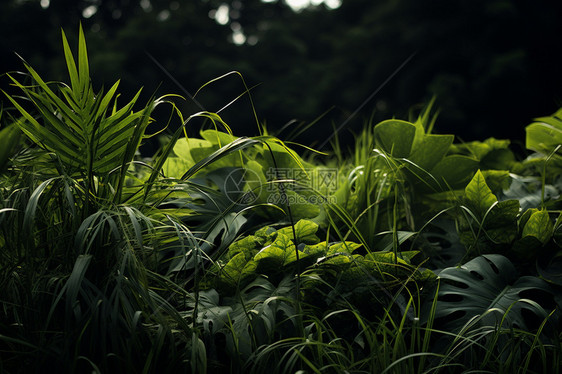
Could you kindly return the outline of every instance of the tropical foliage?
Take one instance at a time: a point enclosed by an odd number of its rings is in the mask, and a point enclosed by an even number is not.
[[[344,373],[462,372],[477,368],[496,373],[559,372],[562,360],[562,276],[562,192],[561,112],[536,120],[527,127],[528,156],[522,159],[512,151],[508,140],[488,139],[481,142],[455,143],[454,136],[434,134],[433,102],[409,120],[392,119],[373,125],[366,122],[351,151],[342,150],[336,139],[329,154],[306,148],[299,154],[292,145],[269,135],[258,122],[259,137],[236,137],[219,114],[203,111],[185,117],[169,97],[154,98],[140,106],[138,93],[125,105],[118,104],[118,81],[106,92],[92,88],[84,33],[80,29],[76,59],[63,32],[63,48],[70,84],[45,81],[25,60],[26,82],[11,73],[7,76],[21,94],[5,94],[7,106],[1,111],[0,160],[0,362],[1,372],[207,372]],[[171,132],[161,150],[149,158],[141,158],[138,148],[152,135],[153,111],[168,104]],[[200,138],[186,136],[186,127],[202,120]]]

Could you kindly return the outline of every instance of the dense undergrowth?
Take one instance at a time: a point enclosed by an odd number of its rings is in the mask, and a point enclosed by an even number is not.
[[[496,373],[553,373],[561,370],[562,204],[562,112],[536,120],[526,128],[528,157],[518,160],[507,140],[490,139],[480,142],[454,143],[454,136],[432,134],[435,119],[430,105],[414,118],[365,125],[350,153],[334,142],[327,155],[305,148],[299,154],[286,143],[264,132],[258,137],[236,137],[217,113],[201,112],[183,118],[169,97],[154,98],[139,109],[138,95],[125,105],[118,104],[118,82],[106,91],[92,91],[84,38],[81,31],[76,61],[63,33],[63,44],[71,84],[46,82],[28,64],[26,84],[12,74],[6,76],[21,90],[21,96],[8,96],[2,111],[0,137],[0,372],[65,372],[370,373],[458,373],[476,369]],[[151,158],[142,158],[137,149],[148,136],[154,109],[167,104],[172,112],[169,125],[179,127],[162,149]],[[201,138],[187,138],[186,126],[201,126]]]

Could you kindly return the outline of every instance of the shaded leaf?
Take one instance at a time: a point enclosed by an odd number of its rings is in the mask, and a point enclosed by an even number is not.
[[[530,236],[534,237],[540,241],[544,245],[549,241],[553,234],[554,226],[546,210],[541,210],[533,213],[532,214],[527,221],[523,229],[522,237]]]
[[[504,317],[504,322],[511,326],[529,330],[527,314],[533,315],[539,322],[546,318],[548,314],[538,301],[533,300],[534,296],[552,295],[551,291],[546,283],[539,278],[528,276],[518,278],[515,268],[506,257],[499,255],[486,255],[475,258],[461,267],[447,268],[438,274],[442,281],[439,291],[435,317],[440,320],[448,331],[457,332],[469,322],[473,317],[487,315],[480,320],[480,324],[493,326],[501,322]]]

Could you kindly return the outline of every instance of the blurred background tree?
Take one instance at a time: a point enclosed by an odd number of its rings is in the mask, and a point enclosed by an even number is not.
[[[0,3],[0,72],[22,70],[15,51],[47,78],[66,80],[59,29],[63,27],[70,37],[76,37],[77,24],[81,21],[86,30],[95,87],[108,85],[121,78],[123,93],[130,95],[143,85],[146,98],[153,94],[194,92],[207,81],[234,70],[240,71],[252,90],[258,116],[273,133],[294,118],[295,126],[312,121],[328,111],[305,135],[306,145],[316,138],[320,143],[332,129],[345,121],[385,79],[414,52],[416,56],[348,123],[342,135],[359,130],[365,119],[373,116],[375,121],[393,116],[404,118],[413,105],[425,103],[435,94],[441,111],[436,131],[457,134],[463,141],[493,137],[523,139],[523,127],[534,117],[550,114],[562,105],[562,2],[542,0],[460,0],[456,1],[370,0],[188,0],[5,0]],[[233,75],[206,87],[197,97],[200,106],[210,111],[217,111],[244,91],[242,81]],[[221,112],[237,135],[255,135],[257,130],[249,102],[245,97]],[[200,110],[199,106],[189,100],[180,105],[187,114]],[[7,79],[2,76],[0,86],[9,90]]]

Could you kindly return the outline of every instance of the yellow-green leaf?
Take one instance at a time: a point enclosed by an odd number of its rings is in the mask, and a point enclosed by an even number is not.
[[[540,210],[532,214],[526,223],[523,229],[522,237],[531,236],[536,238],[544,245],[549,241],[553,234],[553,230],[554,226],[549,216],[548,212],[544,210]]]
[[[478,170],[470,182],[465,189],[466,197],[471,204],[478,209],[478,213],[483,215],[493,204],[497,202],[497,198],[493,194],[491,190],[487,185],[484,177],[482,173]]]

